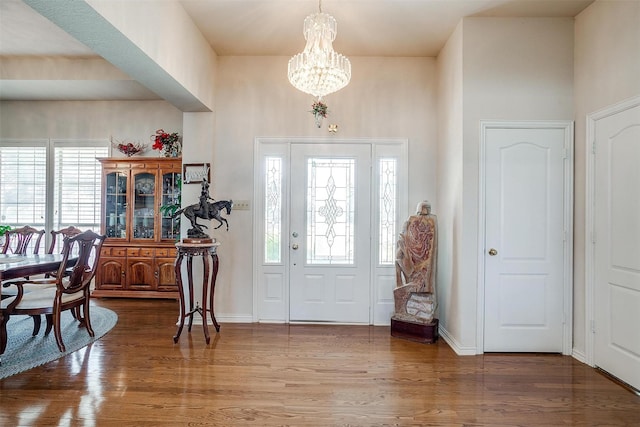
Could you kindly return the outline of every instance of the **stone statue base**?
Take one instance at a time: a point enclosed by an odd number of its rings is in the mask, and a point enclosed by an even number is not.
[[[432,322],[426,323],[406,320],[395,315],[391,319],[391,335],[394,337],[401,338],[417,342],[428,344],[432,344],[436,342],[438,338],[438,319],[432,319]]]

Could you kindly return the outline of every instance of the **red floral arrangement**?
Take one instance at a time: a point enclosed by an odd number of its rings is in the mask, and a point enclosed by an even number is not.
[[[153,142],[152,149],[157,150],[163,151],[165,156],[176,156],[181,153],[180,135],[176,132],[170,133],[166,132],[162,129],[158,129],[155,134],[151,136]]]
[[[122,153],[129,157],[134,156],[132,155],[138,154],[146,150],[147,146],[146,144],[138,143],[126,142],[122,142],[111,140],[112,146]]]

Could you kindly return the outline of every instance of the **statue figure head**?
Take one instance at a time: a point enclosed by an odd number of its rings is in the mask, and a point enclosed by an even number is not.
[[[418,203],[416,209],[416,214],[419,215],[429,215],[431,211],[431,205],[429,201],[425,200]]]

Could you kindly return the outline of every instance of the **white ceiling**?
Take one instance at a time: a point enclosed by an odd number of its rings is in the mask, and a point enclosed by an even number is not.
[[[338,23],[338,34],[333,49],[348,56],[436,56],[461,18],[468,16],[574,17],[594,0],[323,0],[321,10],[334,16]],[[264,55],[291,56],[303,49],[305,43],[302,31],[302,22],[306,16],[317,11],[319,3],[314,0],[179,0],[218,55]],[[20,0],[0,0],[0,56],[36,56],[95,57],[95,53]],[[39,80],[36,86],[32,80],[4,80],[0,81],[0,99],[29,100],[40,99],[152,99],[159,97],[133,81],[113,80],[108,82],[114,90],[108,90],[106,80],[84,81],[75,85],[73,81]]]

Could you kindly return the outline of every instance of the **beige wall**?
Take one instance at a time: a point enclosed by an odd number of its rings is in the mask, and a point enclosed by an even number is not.
[[[149,143],[149,151],[145,155],[158,157],[158,153],[151,150],[150,137],[159,128],[182,133],[182,112],[165,101],[92,101],[88,102],[76,101],[2,101],[0,105],[0,138],[45,138],[78,139],[103,139],[108,141],[111,136],[118,140]],[[121,155],[116,151],[113,155]]]
[[[456,338],[461,336],[462,328],[468,317],[458,306],[460,281],[458,277],[460,268],[463,207],[462,199],[463,121],[462,111],[463,105],[463,26],[461,22],[451,36],[437,57],[438,89],[438,125],[437,200],[432,209],[438,216],[438,235],[439,253],[437,271],[438,303],[438,315],[442,332],[447,340],[454,343],[458,348],[463,348]]]
[[[220,57],[218,61],[218,84],[216,88],[216,130],[213,160],[212,194],[216,199],[253,200],[253,152],[256,137],[380,138],[384,137],[407,138],[409,142],[409,203],[405,213],[412,211],[419,200],[436,198],[436,127],[435,58],[377,58],[359,57],[351,58],[353,73],[352,81],[346,88],[325,98],[330,113],[320,129],[316,127],[310,109],[314,98],[293,88],[286,78],[288,57]],[[220,280],[221,286],[217,291],[220,315],[252,316],[252,211],[233,211],[230,217],[230,232],[218,230],[213,234],[222,242]],[[327,129],[329,123],[339,125],[337,134],[330,134]]]
[[[586,184],[586,156],[588,144],[586,140],[586,115],[608,106],[640,94],[640,1],[597,1],[576,17],[575,24],[575,96],[574,100],[575,116],[575,195],[574,288],[574,349],[578,357],[583,357],[586,351],[585,343],[587,331],[586,320],[591,314],[585,312],[585,258],[586,232],[585,228]]]

